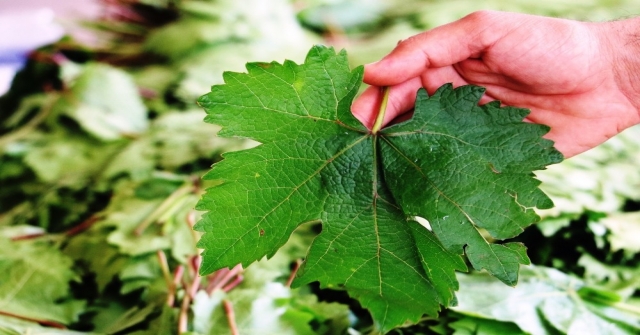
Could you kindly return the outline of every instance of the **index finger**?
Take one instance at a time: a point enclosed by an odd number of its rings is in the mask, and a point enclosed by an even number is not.
[[[490,11],[479,11],[468,15],[461,19],[414,36],[399,43],[392,52],[379,61],[365,66],[364,83],[376,86],[391,86],[396,85],[418,76],[429,68],[436,68],[451,65],[467,59],[480,57],[482,53],[505,34],[505,21],[512,21],[525,14],[518,14]],[[509,15],[510,20],[505,20],[505,15]]]

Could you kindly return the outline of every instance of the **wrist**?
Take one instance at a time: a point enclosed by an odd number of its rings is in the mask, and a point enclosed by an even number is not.
[[[599,36],[602,43],[603,52],[609,53],[608,54],[616,84],[620,91],[635,108],[635,113],[640,120],[640,17],[630,19],[603,23],[601,27]]]

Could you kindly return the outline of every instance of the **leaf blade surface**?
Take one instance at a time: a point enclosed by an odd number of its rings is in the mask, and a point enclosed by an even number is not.
[[[524,245],[513,243],[501,245],[489,243],[482,232],[486,230],[495,240],[517,236],[523,228],[538,220],[533,207],[548,208],[552,203],[537,187],[539,183],[531,172],[562,159],[550,142],[539,137],[549,130],[545,126],[521,123],[528,111],[515,108],[502,108],[496,103],[477,106],[484,89],[473,86],[457,88],[445,84],[431,98],[423,90],[418,93],[413,119],[372,134],[353,117],[349,109],[362,79],[363,67],[350,70],[345,51],[337,54],[330,48],[315,46],[309,53],[304,63],[249,63],[246,73],[225,73],[225,85],[212,86],[212,92],[200,98],[199,103],[208,112],[205,121],[222,125],[221,136],[247,137],[263,143],[256,148],[227,154],[204,178],[222,181],[219,186],[208,189],[196,208],[208,211],[195,228],[205,233],[198,245],[204,249],[202,274],[241,263],[245,266],[265,256],[272,257],[299,225],[308,222],[322,222],[323,228],[312,244],[294,285],[320,281],[323,287],[343,287],[370,310],[378,327],[386,331],[409,320],[415,322],[424,314],[436,315],[440,308],[455,303],[454,291],[459,287],[454,272],[467,270],[462,257],[465,252],[475,269],[484,268],[507,284],[516,285],[519,264],[529,263]],[[414,217],[427,218],[430,230],[414,222]]]

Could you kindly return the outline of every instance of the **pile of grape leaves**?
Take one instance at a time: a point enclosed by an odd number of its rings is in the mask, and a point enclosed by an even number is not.
[[[222,153],[254,147],[254,141],[215,137],[218,127],[202,122],[206,114],[194,101],[214,84],[223,84],[222,71],[246,72],[245,62],[291,59],[299,63],[314,43],[346,48],[352,68],[380,57],[404,37],[455,19],[476,9],[488,8],[593,20],[612,19],[628,15],[627,8],[638,8],[640,1],[593,0],[577,8],[571,1],[388,1],[374,0],[334,1],[125,0],[111,1],[105,17],[85,24],[98,37],[91,46],[68,37],[33,52],[25,68],[16,76],[10,90],[0,101],[0,334],[370,334],[378,331],[368,310],[339,287],[326,288],[314,281],[291,289],[297,269],[322,227],[317,224],[299,226],[273,258],[200,276],[202,261],[196,242],[203,236],[192,228],[204,213],[194,209],[206,190],[220,182],[201,178]],[[536,173],[541,188],[553,201],[556,207],[536,211],[542,220],[506,242],[524,242],[532,265],[520,267],[518,282],[514,289],[481,271],[458,273],[457,306],[388,331],[392,334],[640,334],[640,245],[640,142],[640,128],[630,129],[592,150]]]

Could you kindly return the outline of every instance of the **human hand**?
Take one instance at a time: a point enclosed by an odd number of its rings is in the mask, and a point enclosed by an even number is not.
[[[637,19],[602,23],[591,23],[505,12],[479,11],[471,14],[458,21],[421,33],[399,43],[393,51],[381,60],[365,67],[364,82],[371,85],[354,103],[351,111],[370,129],[376,117],[381,86],[391,86],[384,124],[412,109],[417,89],[423,86],[431,95],[442,84],[450,82],[455,86],[473,84],[486,87],[486,92],[480,103],[498,100],[505,104],[531,109],[527,121],[548,125],[552,128],[545,137],[555,141],[555,147],[568,158],[596,146],[628,127],[640,122],[640,56],[637,52],[640,23]]]

